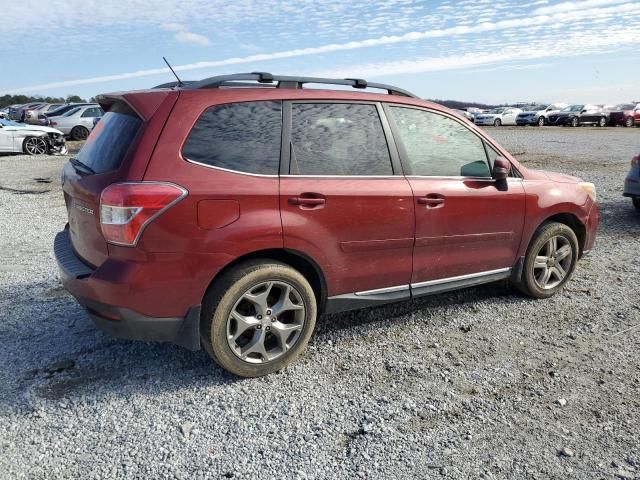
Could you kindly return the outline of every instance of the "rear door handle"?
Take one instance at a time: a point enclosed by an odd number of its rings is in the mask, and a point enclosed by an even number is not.
[[[445,202],[444,196],[437,194],[428,194],[427,196],[417,198],[417,202],[420,204],[425,205],[429,208],[437,208],[443,206]]]
[[[289,197],[289,204],[298,206],[302,209],[322,208],[326,202],[324,197],[319,194],[313,193],[304,193],[299,196]]]

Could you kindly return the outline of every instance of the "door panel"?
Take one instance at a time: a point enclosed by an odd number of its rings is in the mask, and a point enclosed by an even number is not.
[[[520,179],[512,178],[508,180],[506,189],[498,187],[490,175],[493,159],[498,155],[478,133],[456,118],[428,110],[395,106],[385,106],[398,147],[404,170],[415,196],[416,236],[413,258],[412,284],[509,268],[515,263],[523,228],[525,208],[525,193]]]
[[[335,178],[283,176],[280,183],[280,205],[284,234],[284,248],[301,251],[315,259],[325,273],[329,296],[410,284],[412,253],[414,238],[414,212],[412,192],[406,179],[400,176],[387,178]],[[293,200],[305,194],[309,197],[320,197],[324,200],[323,204],[306,206]]]
[[[492,180],[463,179],[459,178],[442,179],[422,177],[408,178],[416,197],[416,242],[414,252],[414,269],[411,283],[447,278],[510,267],[514,265],[522,233],[524,218],[525,196],[521,180],[509,178],[507,191],[499,191]],[[441,197],[442,202],[436,206],[421,204],[420,200],[428,195]]]

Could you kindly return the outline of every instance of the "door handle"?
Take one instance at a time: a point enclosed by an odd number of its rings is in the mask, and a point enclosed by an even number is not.
[[[444,197],[438,194],[430,194],[423,197],[419,197],[417,200],[418,203],[424,205],[428,208],[436,208],[444,206],[445,201]]]
[[[324,197],[318,194],[306,194],[306,193],[299,196],[289,197],[289,204],[298,206],[302,209],[307,209],[320,208],[324,206],[326,202]]]

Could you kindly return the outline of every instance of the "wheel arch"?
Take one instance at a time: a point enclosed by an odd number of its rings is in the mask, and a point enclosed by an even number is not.
[[[274,248],[255,251],[238,257],[233,260],[223,267],[211,280],[205,292],[205,296],[209,291],[220,276],[244,262],[257,259],[278,261],[288,265],[297,270],[309,281],[313,290],[317,300],[318,314],[321,314],[325,308],[327,296],[327,286],[325,276],[322,270],[315,260],[304,253],[297,250],[281,248]]]
[[[554,222],[562,223],[572,229],[578,239],[579,251],[579,256],[583,256],[584,247],[586,239],[586,227],[580,219],[572,213],[564,212],[562,213],[558,213],[548,217],[542,222],[538,228],[545,223]]]

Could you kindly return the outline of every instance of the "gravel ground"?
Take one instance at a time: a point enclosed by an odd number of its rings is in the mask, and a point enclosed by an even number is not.
[[[96,330],[73,299],[61,289],[51,251],[52,236],[66,223],[58,176],[64,157],[0,156],[0,379],[0,478],[79,478],[409,478],[640,478],[640,328],[624,331],[639,324],[638,292],[640,216],[620,193],[631,155],[640,152],[640,129],[499,128],[489,132],[527,165],[577,175],[596,184],[603,218],[596,249],[581,262],[574,277],[562,293],[549,300],[533,300],[517,295],[502,282],[418,301],[323,318],[303,360],[282,372],[265,378],[244,380],[226,374],[202,352],[192,353],[175,346],[114,340]]]

